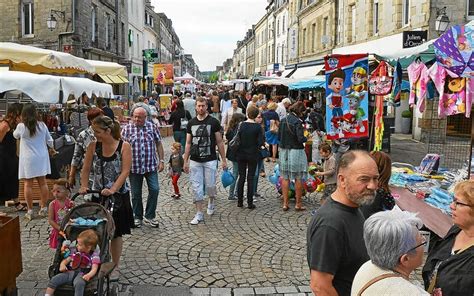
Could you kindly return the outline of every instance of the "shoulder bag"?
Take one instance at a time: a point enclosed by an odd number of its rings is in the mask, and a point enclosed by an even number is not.
[[[363,292],[372,285],[381,280],[392,277],[401,277],[401,275],[394,273],[392,274],[383,274],[379,276],[374,278],[365,284],[360,290],[357,294],[357,296],[362,296]]]
[[[237,151],[241,144],[240,133],[240,128],[242,123],[243,122],[239,123],[236,133],[230,142],[229,141],[228,147],[230,150],[231,151],[235,153]]]

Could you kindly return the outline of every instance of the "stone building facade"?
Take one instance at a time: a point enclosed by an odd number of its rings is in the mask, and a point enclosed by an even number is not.
[[[268,13],[264,13],[266,14],[259,20],[255,26],[255,74],[264,74],[266,70],[266,66],[268,57],[267,45],[268,37],[268,24],[267,26]]]
[[[107,61],[122,62],[128,55],[126,42],[127,38],[128,25],[127,21],[128,17],[127,0],[41,0],[2,0],[0,12],[0,41],[13,42],[61,51],[64,51],[83,58]],[[51,15],[57,20],[55,29],[47,28],[47,20]]]

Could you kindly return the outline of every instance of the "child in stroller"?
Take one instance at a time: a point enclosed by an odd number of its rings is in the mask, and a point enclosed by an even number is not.
[[[51,296],[58,286],[68,283],[73,284],[75,292],[75,296],[83,296],[86,282],[90,281],[97,273],[100,262],[100,250],[98,247],[98,236],[93,229],[88,229],[83,231],[78,235],[77,240],[70,244],[69,249],[64,251],[69,254],[66,258],[61,261],[59,269],[61,273],[57,274],[51,278],[47,288],[45,296]]]
[[[109,243],[113,236],[115,230],[114,221],[110,212],[113,207],[113,200],[102,198],[100,203],[88,202],[77,205],[68,212],[62,221],[60,230],[64,233],[64,236],[59,236],[58,245],[53,262],[49,270],[50,281],[46,295],[72,295],[74,291],[74,296],[85,295],[116,295],[118,291],[118,285],[110,283],[110,274],[116,266],[110,260]],[[64,272],[66,266],[73,270]],[[72,196],[73,202],[79,194]],[[99,192],[91,191],[87,193],[97,193]],[[82,239],[87,235],[89,239]],[[95,233],[96,239],[92,238]]]

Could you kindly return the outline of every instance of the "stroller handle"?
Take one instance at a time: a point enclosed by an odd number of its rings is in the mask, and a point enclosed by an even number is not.
[[[87,190],[85,194],[99,194],[102,192],[99,190]],[[71,198],[72,201],[74,201],[78,196],[83,195],[85,195],[78,192],[74,194]]]

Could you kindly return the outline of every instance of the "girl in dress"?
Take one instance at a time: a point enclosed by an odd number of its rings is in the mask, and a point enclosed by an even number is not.
[[[74,205],[70,198],[70,192],[68,188],[68,183],[66,179],[61,178],[54,181],[52,193],[55,199],[49,204],[48,215],[48,221],[52,228],[49,239],[49,245],[51,249],[56,249],[58,245],[58,237],[60,234],[60,226],[62,223],[62,221],[66,214]]]

